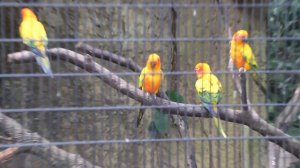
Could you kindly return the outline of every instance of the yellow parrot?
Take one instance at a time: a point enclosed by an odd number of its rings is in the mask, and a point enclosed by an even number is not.
[[[53,77],[53,74],[51,68],[50,62],[47,56],[46,55],[46,50],[48,42],[48,40],[46,32],[44,27],[42,23],[38,21],[37,17],[34,13],[33,11],[28,8],[23,8],[21,11],[22,21],[19,27],[19,31],[20,35],[23,40],[23,43],[30,47],[32,51],[35,55],[35,58],[37,62],[41,67],[45,73],[52,77]]]
[[[161,69],[161,65],[160,56],[157,54],[153,53],[148,56],[148,59],[146,65],[143,69],[139,77],[139,88],[146,92],[150,94],[157,94],[160,88],[162,79],[163,79],[163,73]],[[136,124],[137,128],[139,126],[142,118],[145,111],[145,109],[140,109]]]
[[[252,49],[248,43],[248,32],[245,30],[240,30],[235,33],[234,34],[231,41],[230,52],[230,56],[232,61],[235,66],[239,71],[243,70],[247,71],[252,70],[255,72],[252,75],[254,81],[265,95],[266,93],[266,88],[262,85],[261,80],[258,76],[256,72],[257,69],[258,71],[258,66],[254,55]]]
[[[212,116],[215,125],[221,135],[225,138],[227,137],[227,136],[224,131],[220,121],[218,117],[218,111],[217,104],[220,102],[221,98],[222,90],[221,92],[222,87],[221,84],[218,79],[215,75],[211,73],[210,66],[206,63],[198,63],[195,67],[195,71],[197,75],[197,80],[195,84],[195,87],[198,94],[202,103],[207,110],[209,111]]]

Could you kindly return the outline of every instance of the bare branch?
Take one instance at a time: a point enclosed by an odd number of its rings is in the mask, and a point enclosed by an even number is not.
[[[16,142],[17,143],[37,143],[37,142],[46,144],[45,145],[45,146],[23,147],[22,147],[15,149],[10,149],[7,156],[9,156],[9,154],[14,154],[17,150],[26,149],[32,154],[36,155],[45,159],[46,160],[51,161],[53,167],[58,167],[81,168],[87,168],[85,167],[92,168],[101,168],[98,166],[93,165],[88,161],[84,160],[80,155],[69,153],[53,145],[46,145],[50,142],[48,140],[40,136],[39,134],[30,132],[29,130],[23,128],[18,122],[2,113],[0,113],[0,127],[3,131],[11,136]]]
[[[85,56],[72,51],[61,48],[54,48],[48,50],[47,55],[52,58],[64,60],[73,64],[89,72],[99,73],[98,77],[108,84],[113,88],[133,99],[137,101],[145,103],[148,105],[158,105],[164,108],[169,110],[171,114],[186,116],[205,117],[209,117],[209,114],[203,106],[199,106],[191,104],[178,103],[170,101],[157,97],[155,101],[148,95],[146,95],[140,90],[131,84],[120,78],[116,75],[100,65],[93,61],[85,59]],[[220,118],[223,120],[243,124],[248,126],[248,127],[264,136],[268,136],[268,140],[275,143],[294,155],[300,159],[300,141],[286,134],[279,129],[269,124],[264,120],[252,109],[248,110],[252,112],[244,112],[239,110],[235,110],[226,108],[220,108]],[[23,52],[12,53],[8,55],[8,62],[20,62],[27,61],[33,59],[33,53],[26,51],[21,51]],[[283,138],[272,138],[269,136],[279,136]]]
[[[0,141],[11,141],[14,140],[10,137],[0,136]]]
[[[81,43],[76,44],[75,48],[81,52],[86,53],[92,56],[112,62],[124,67],[126,67],[135,72],[141,72],[142,68],[137,64],[130,58],[125,58],[116,54],[112,53],[108,51],[95,48],[87,44]]]
[[[293,96],[291,100],[288,103],[283,112],[282,112],[278,115],[276,119],[275,124],[278,128],[280,128],[284,130],[286,130],[292,121],[294,117],[298,112],[300,108],[300,106],[294,104],[300,104],[300,85],[295,91]]]
[[[241,73],[240,76],[241,74],[241,92],[242,90],[241,95],[241,99],[243,106],[243,110],[244,112],[248,112],[248,106],[247,97],[246,82],[246,77],[245,73]]]
[[[16,147],[11,147],[13,148],[8,148],[0,152],[0,163],[2,163],[7,160],[11,158],[12,156],[18,152],[18,148]]]

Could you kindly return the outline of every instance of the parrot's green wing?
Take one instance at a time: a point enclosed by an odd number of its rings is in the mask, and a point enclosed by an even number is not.
[[[255,56],[253,53],[252,49],[251,49],[250,45],[246,44],[245,44],[242,52],[244,60],[245,60],[245,62],[249,63],[251,67],[253,70],[257,70],[258,66],[256,61]]]
[[[204,92],[198,92],[198,94],[200,98],[201,102],[209,104],[218,104],[221,100],[221,92],[214,93],[210,93],[206,91],[202,91]]]
[[[142,72],[140,74],[139,79],[138,83],[139,82],[138,84],[139,88],[142,88],[144,83],[145,74],[146,72],[146,68],[143,68]]]

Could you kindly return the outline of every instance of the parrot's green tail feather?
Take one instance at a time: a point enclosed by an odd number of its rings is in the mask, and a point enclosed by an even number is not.
[[[264,94],[265,96],[267,92],[265,87],[262,83],[263,80],[262,79],[256,72],[252,74],[252,77],[255,83],[258,87]]]
[[[220,121],[219,118],[215,117],[213,117],[214,123],[217,128],[218,129],[220,134],[225,138],[227,138],[227,136],[224,131]]]
[[[227,136],[224,131],[219,118],[217,117],[218,115],[218,110],[216,105],[209,104],[205,103],[202,104],[208,109],[208,110],[211,114],[214,122],[214,124],[218,130],[221,135],[225,138],[227,138]]]
[[[146,109],[140,109],[138,117],[136,122],[136,126],[137,128],[140,124],[144,114],[145,110]],[[141,105],[143,105],[142,103]]]
[[[44,73],[48,74],[51,78],[53,78],[53,74],[51,68],[50,62],[49,59],[46,54],[45,51],[41,51],[37,49],[32,49],[33,53],[35,53],[35,58],[38,64],[39,66],[40,64],[40,66],[44,72]]]

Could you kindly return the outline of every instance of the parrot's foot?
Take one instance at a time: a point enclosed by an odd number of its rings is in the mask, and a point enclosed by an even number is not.
[[[245,73],[246,71],[246,69],[242,67],[238,70],[239,72],[239,77],[241,77],[241,73]]]
[[[158,99],[156,98],[158,97],[154,94],[151,95],[154,100]]]

